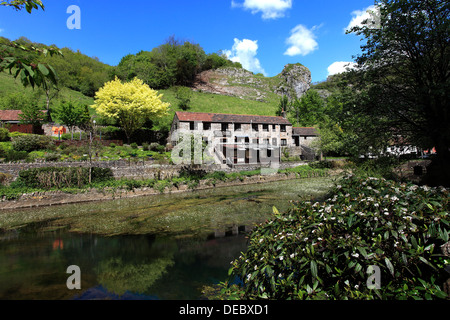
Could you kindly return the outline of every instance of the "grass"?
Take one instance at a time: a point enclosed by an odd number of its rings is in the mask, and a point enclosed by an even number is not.
[[[253,100],[243,99],[236,97],[193,91],[193,92],[190,108],[186,111],[193,112],[216,113],[231,114],[252,115],[275,116],[279,100],[275,94],[270,94],[267,102],[261,102]],[[163,119],[158,121],[169,127],[176,111],[183,111],[178,106],[178,101],[173,90],[168,89],[166,90],[159,90],[159,93],[163,95],[162,101],[172,104],[168,115]]]
[[[29,87],[25,88],[22,84],[19,79],[16,79],[12,76],[5,72],[0,72],[0,96],[3,96],[9,93],[15,93],[15,92],[27,94],[33,92],[33,88]],[[71,101],[76,103],[85,104],[89,106],[94,103],[94,99],[86,96],[79,92],[63,87],[65,88],[60,88],[59,96],[53,100],[52,99],[51,105],[57,105],[60,101],[64,100]],[[42,93],[40,100],[40,104],[45,107],[46,99],[45,94]]]

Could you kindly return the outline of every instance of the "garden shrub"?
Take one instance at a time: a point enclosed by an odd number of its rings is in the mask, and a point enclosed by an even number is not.
[[[310,167],[314,169],[329,169],[333,168],[333,166],[332,161],[319,161],[317,162],[313,162],[309,164]]]
[[[0,142],[5,142],[10,141],[11,137],[10,139],[10,133],[8,129],[4,128],[0,128]]]
[[[449,258],[442,255],[440,247],[449,241],[449,189],[403,184],[383,179],[346,176],[334,187],[329,199],[322,203],[297,202],[286,213],[280,213],[274,208],[275,217],[269,222],[259,225],[251,234],[248,250],[232,263],[230,274],[232,278],[241,280],[239,285],[222,286],[222,290],[244,299],[325,299],[329,300],[358,299],[364,300],[379,299],[448,299],[447,294],[440,289],[449,276],[444,269],[450,262]],[[381,273],[381,287],[376,289],[368,287],[369,266],[378,266]]]
[[[191,166],[185,166],[181,168],[179,175],[180,178],[184,178],[190,180],[200,180],[204,179],[207,174],[205,170]]]
[[[15,162],[25,160],[29,159],[28,158],[28,152],[24,151],[18,151],[11,149],[0,147],[0,158],[2,158],[7,162]]]
[[[29,152],[48,149],[50,150],[56,148],[52,138],[47,136],[38,135],[30,134],[31,135],[17,136],[12,138],[12,145],[14,150],[18,151],[22,151]]]
[[[0,172],[0,185],[4,185],[13,180],[13,176],[11,174]]]
[[[149,150],[152,151],[160,153],[163,153],[165,151],[165,147],[164,146],[159,144],[159,143],[154,142],[149,145]]]
[[[32,188],[52,189],[53,188],[81,188],[89,184],[89,168],[75,167],[64,167],[60,168],[50,167],[44,168],[36,168],[20,171],[17,184],[21,186]],[[91,183],[97,183],[113,179],[113,174],[111,168],[103,168],[93,167],[91,174]]]

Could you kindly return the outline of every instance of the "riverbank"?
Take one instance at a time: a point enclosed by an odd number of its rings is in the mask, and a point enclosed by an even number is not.
[[[100,188],[82,189],[71,192],[57,190],[55,191],[45,191],[26,193],[13,200],[2,199],[0,203],[0,210],[10,210],[53,206],[82,203],[140,197],[162,194],[182,193],[196,191],[227,187],[269,183],[279,181],[299,179],[304,179],[300,174],[293,172],[287,172],[268,175],[264,175],[242,176],[233,180],[224,181],[212,179],[201,180],[194,184],[190,183],[185,183],[176,185],[172,185],[157,189],[149,187],[135,188],[131,190],[127,188],[120,188],[110,187]],[[338,175],[340,171],[327,171],[326,175]]]

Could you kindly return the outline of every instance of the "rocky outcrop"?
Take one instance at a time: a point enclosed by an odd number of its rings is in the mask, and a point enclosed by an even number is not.
[[[311,85],[311,73],[308,68],[300,64],[288,64],[279,75],[270,78],[259,75],[255,75],[251,72],[241,68],[223,68],[205,71],[199,74],[193,86],[193,90],[203,92],[238,97],[242,99],[254,100],[263,102],[267,101],[269,95],[286,95],[291,99],[300,98],[304,93],[308,91]]]
[[[277,76],[280,80],[280,84],[276,90],[276,93],[280,95],[287,95],[291,101],[296,98],[299,98],[309,90],[311,86],[312,79],[310,70],[306,67],[298,63],[299,64],[290,64],[286,65],[282,72]]]

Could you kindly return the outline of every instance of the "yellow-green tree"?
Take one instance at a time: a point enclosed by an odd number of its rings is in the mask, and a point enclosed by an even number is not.
[[[116,76],[116,79],[105,84],[95,95],[95,103],[93,107],[99,115],[109,118],[116,119],[124,131],[127,137],[128,143],[130,143],[131,136],[135,131],[143,126],[146,121],[155,119],[166,115],[168,109],[170,104],[162,102],[162,95],[159,95],[158,92],[152,89],[141,80],[136,78],[129,82],[121,82]]]

